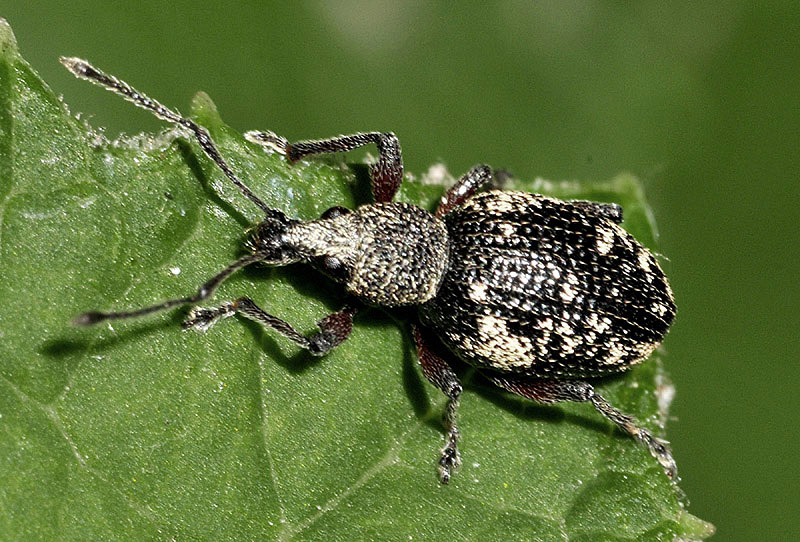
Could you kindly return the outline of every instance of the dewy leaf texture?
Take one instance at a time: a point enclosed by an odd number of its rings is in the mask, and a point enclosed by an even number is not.
[[[461,412],[463,465],[446,488],[438,484],[435,463],[444,436],[440,420],[445,398],[422,377],[403,321],[374,308],[357,315],[352,338],[324,359],[313,358],[282,337],[241,319],[227,319],[204,334],[181,332],[183,309],[79,330],[68,323],[79,312],[137,307],[194,291],[198,285],[240,255],[245,230],[258,219],[258,211],[233,188],[189,139],[169,132],[110,141],[75,117],[18,53],[10,26],[0,22],[0,313],[0,530],[4,539],[421,540],[692,540],[710,536],[712,527],[685,512],[679,491],[643,447],[615,431],[588,405],[539,406],[495,389],[467,367],[458,366],[466,385]],[[365,169],[319,158],[291,166],[249,142],[223,124],[209,97],[198,93],[190,113],[210,131],[234,170],[268,203],[299,219],[315,218],[332,205],[354,206],[370,201]],[[281,269],[252,268],[236,274],[215,295],[217,301],[245,295],[306,331],[344,300],[341,291],[306,267]],[[654,238],[639,182],[628,175],[592,184],[512,181],[512,187],[564,197],[618,201],[626,211],[626,227],[652,248]],[[624,376],[598,383],[603,395],[656,431],[666,416],[658,401],[670,388],[658,355]],[[407,180],[399,198],[432,209],[442,186]],[[101,92],[87,83],[85,92]]]

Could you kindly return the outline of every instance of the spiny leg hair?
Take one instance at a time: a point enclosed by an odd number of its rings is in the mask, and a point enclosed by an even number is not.
[[[424,376],[447,396],[448,400],[443,417],[443,422],[447,435],[447,441],[441,452],[439,463],[440,482],[446,485],[449,481],[453,470],[459,466],[461,461],[457,445],[460,436],[457,424],[457,412],[463,388],[458,378],[446,361],[430,350],[423,335],[422,329],[414,324],[412,331],[417,350],[418,357]]]
[[[266,312],[255,304],[253,300],[247,297],[241,297],[234,301],[224,303],[214,308],[208,308],[196,307],[191,310],[187,319],[183,324],[183,329],[195,329],[199,331],[206,331],[219,320],[233,315],[237,313],[259,323],[266,328],[272,329],[291,340],[315,356],[323,356],[348,338],[352,330],[352,317],[358,311],[356,307],[348,305],[338,312],[332,313],[318,322],[319,331],[306,336],[300,333],[289,323],[277,317]]]
[[[493,171],[488,165],[477,165],[461,177],[458,182],[449,189],[441,199],[435,213],[437,217],[444,216],[453,209],[459,206],[472,196],[484,185],[493,179]]]
[[[596,393],[592,385],[584,381],[539,379],[532,380],[485,374],[494,384],[511,392],[544,404],[549,404],[561,401],[591,402],[598,411],[622,430],[646,445],[651,453],[661,465],[668,477],[674,479],[677,475],[677,468],[668,443],[656,437],[646,429],[639,426],[635,418],[620,411],[614,407],[604,398]]]
[[[252,142],[256,143],[285,155],[289,161],[294,162],[310,155],[328,153],[345,152],[372,143],[376,144],[379,155],[378,161],[370,167],[373,195],[376,202],[388,202],[392,200],[402,181],[403,173],[402,154],[398,138],[392,133],[368,132],[317,140],[305,140],[291,143],[286,139],[268,131],[250,131],[245,134],[245,138]]]

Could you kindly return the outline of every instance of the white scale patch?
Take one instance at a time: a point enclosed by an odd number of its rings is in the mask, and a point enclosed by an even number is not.
[[[586,325],[598,334],[602,334],[606,332],[611,326],[611,320],[607,317],[603,317],[601,321],[597,314],[593,313],[587,318]]]
[[[641,359],[643,359],[649,356],[657,347],[659,343],[642,343],[635,348]]]
[[[597,227],[596,246],[598,253],[605,255],[609,253],[613,247],[615,236],[614,231],[609,228],[603,227]]]
[[[527,359],[533,345],[530,339],[516,335],[510,333],[504,320],[488,315],[478,318],[478,332],[480,340],[476,353],[487,358],[494,360],[499,369],[528,365]]]
[[[602,364],[613,365],[617,365],[626,353],[624,349],[620,347],[618,338],[614,337],[609,340],[607,345],[608,349],[608,353],[605,359],[601,360]]]
[[[649,273],[651,270],[651,256],[647,251],[643,250],[639,250],[637,255],[638,261],[640,266],[644,271]]]
[[[553,279],[556,280],[560,279],[561,275],[561,271],[559,269],[554,263],[550,262],[546,263],[546,267],[550,274]]]
[[[574,329],[568,325],[567,321],[562,321],[560,325],[556,328],[556,332],[563,336],[567,336],[574,335]]]
[[[580,343],[579,341],[572,337],[566,336],[561,336],[563,342],[562,346],[562,350],[564,354],[573,354]]]
[[[485,202],[485,207],[488,212],[501,214],[511,212],[516,210],[516,206],[513,202],[508,199],[504,198],[497,198]]]
[[[619,338],[612,338],[609,342],[609,352],[606,358],[601,360],[601,363],[608,365],[615,365],[619,364],[624,356],[630,352],[619,345]],[[645,359],[647,357],[654,351],[657,346],[657,343],[642,343],[631,347],[636,355],[637,360]]]
[[[652,304],[651,308],[652,312],[653,312],[658,315],[663,317],[667,312],[668,311],[668,307],[663,304],[657,302]]]
[[[488,287],[485,283],[475,282],[470,285],[469,298],[474,301],[480,303],[485,303],[487,300],[487,293]]]
[[[512,224],[508,223],[498,223],[497,226],[502,235],[509,237],[515,234],[516,229]]]
[[[539,320],[537,324],[537,327],[542,330],[548,330],[552,331],[554,328],[553,320],[550,317]]]
[[[565,303],[569,303],[573,301],[577,293],[570,284],[566,283],[562,285],[560,294],[559,294],[561,298]]]

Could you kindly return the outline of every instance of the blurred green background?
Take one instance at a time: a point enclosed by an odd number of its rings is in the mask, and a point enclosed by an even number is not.
[[[717,525],[719,540],[797,540],[800,536],[800,477],[797,473],[800,364],[792,348],[798,338],[798,216],[800,160],[800,6],[795,2],[656,2],[527,2],[473,3],[365,1],[268,3],[244,1],[202,8],[197,2],[50,2],[11,0],[0,9],[13,28],[24,56],[74,111],[86,112],[95,126],[106,126],[110,135],[164,128],[150,116],[73,78],[56,62],[59,55],[83,56],[168,104],[186,110],[195,90],[208,91],[226,122],[241,130],[267,128],[293,139],[369,130],[393,130],[400,136],[408,172],[420,173],[442,160],[456,176],[481,161],[526,178],[605,179],[628,170],[644,179],[661,233],[661,247],[679,306],[678,319],[666,341],[667,365],[677,388],[669,432],[692,513]]]

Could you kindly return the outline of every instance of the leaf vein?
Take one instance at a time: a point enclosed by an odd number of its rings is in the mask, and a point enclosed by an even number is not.
[[[310,527],[327,513],[335,509],[348,497],[372,479],[387,467],[397,463],[399,461],[398,454],[399,449],[403,446],[408,435],[418,427],[412,425],[409,429],[399,436],[391,447],[350,486],[343,491],[330,498],[324,505],[320,507],[317,513],[292,528],[289,528],[280,534],[278,540],[282,541],[291,539]]]
[[[286,517],[285,504],[281,498],[280,487],[277,476],[269,442],[269,415],[267,409],[267,393],[264,384],[266,381],[266,374],[263,359],[256,352],[255,357],[259,368],[258,379],[258,384],[260,404],[259,408],[261,415],[261,422],[260,427],[261,431],[262,441],[269,464],[269,473],[278,507],[280,514],[280,521],[283,526],[286,522]]]

